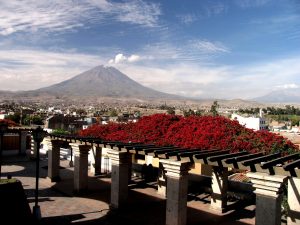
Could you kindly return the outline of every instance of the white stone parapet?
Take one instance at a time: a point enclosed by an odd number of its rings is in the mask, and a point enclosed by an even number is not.
[[[287,176],[277,175],[271,175],[264,173],[257,172],[252,174],[252,172],[247,174],[247,175],[251,180],[255,189],[256,199],[256,215],[255,219],[256,225],[281,225],[281,205],[283,197],[283,187],[286,182],[288,178]]]
[[[288,212],[287,225],[293,225],[300,224],[300,179],[296,177],[290,177],[288,181]]]
[[[166,216],[166,225],[185,225],[187,221],[187,200],[188,178],[188,171],[190,170],[191,164],[190,162],[186,162],[167,160],[161,160],[167,179],[167,193]]]
[[[91,147],[90,145],[86,145],[79,143],[70,143],[69,145],[71,146],[74,152],[75,156],[74,176],[74,191],[79,193],[86,190],[88,187],[88,157],[89,151]]]
[[[164,160],[160,160],[160,164],[161,162],[162,164],[167,176],[170,177],[179,178],[184,175],[187,175],[188,171],[189,171],[192,164],[189,162],[175,161],[171,160],[167,160],[163,159]]]
[[[48,141],[48,139],[46,142],[48,146],[48,176],[52,182],[55,182],[60,180],[59,172],[60,160],[60,148],[63,143],[63,141],[57,140],[52,140]]]
[[[211,209],[215,210],[222,213],[226,210],[227,204],[228,181],[228,177],[229,171],[228,173],[228,168],[224,167],[225,168],[219,167],[214,167],[212,173],[212,182],[211,186],[212,190],[211,199]]]
[[[248,173],[247,175],[251,180],[255,189],[254,193],[256,194],[265,195],[267,196],[276,198],[282,192],[282,188],[283,184],[287,182],[287,176],[277,175],[269,175],[265,173],[255,172],[257,173]]]
[[[129,177],[128,175],[131,170],[130,165],[131,167],[131,156],[129,153],[111,149],[108,149],[107,152],[108,156],[111,160],[112,167],[111,172],[111,198],[110,207],[116,209],[121,207],[127,202],[128,194],[128,183]]]
[[[97,175],[101,174],[102,155],[102,147],[97,146],[93,146],[92,148],[91,163],[90,170],[92,174]]]

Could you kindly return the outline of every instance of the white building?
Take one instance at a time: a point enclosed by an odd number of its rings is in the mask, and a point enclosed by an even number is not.
[[[231,119],[233,119],[237,120],[240,124],[245,126],[247,128],[252,129],[257,131],[258,130],[262,130],[267,129],[266,121],[264,117],[262,116],[262,112],[260,112],[260,116],[258,117],[253,116],[249,117],[244,117],[237,114],[232,114]]]

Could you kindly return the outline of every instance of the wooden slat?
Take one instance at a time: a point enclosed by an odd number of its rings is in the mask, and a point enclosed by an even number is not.
[[[220,155],[225,154],[230,152],[230,150],[223,150],[221,151],[215,151],[204,153],[197,154],[193,155],[193,157],[192,161],[202,163],[207,164],[207,158],[211,156]]]
[[[178,149],[163,151],[159,151],[159,150],[154,152],[154,153],[156,157],[169,158],[169,155],[167,154],[174,154],[172,155],[176,154],[175,155],[179,153],[180,152],[184,152],[189,150],[190,149],[183,148],[182,149]],[[165,157],[162,157],[163,156]]]
[[[180,152],[176,155],[175,156],[169,155],[169,158],[171,158],[175,159],[179,161],[184,159],[185,158],[190,158],[190,161],[193,161],[193,156],[197,154],[197,155],[206,153],[210,153],[214,151],[220,151],[218,150],[191,150],[184,152]]]
[[[182,152],[181,151],[177,152],[174,152],[166,153],[169,157],[173,156],[177,155],[175,156],[184,155],[185,153],[189,153],[186,155],[192,154],[190,155],[194,155],[191,153],[197,154],[202,153],[200,152],[204,152],[203,151],[196,149],[194,150],[190,149],[186,149],[186,151]],[[206,152],[208,152],[207,150]]]
[[[127,144],[122,147],[128,151],[134,149],[140,149],[150,147],[154,147],[154,145],[152,144],[142,144],[138,143],[140,144]]]
[[[220,155],[216,156],[212,156],[207,159],[211,162],[215,162],[220,161],[225,159],[230,158],[237,156],[241,156],[244,155],[249,154],[248,152],[244,151],[243,152],[233,153]]]
[[[300,153],[297,153],[289,155],[279,158],[263,163],[261,163],[261,167],[264,169],[266,169],[270,167],[275,166],[278,164],[282,164],[287,161],[293,159],[299,159],[300,155]]]
[[[156,147],[158,148],[153,148],[143,149],[143,154],[147,155],[152,154],[150,155],[155,155],[153,154],[155,150],[163,149],[158,147]],[[179,149],[179,147],[170,147],[168,148],[163,148],[166,149]]]
[[[284,170],[288,171],[292,170],[296,168],[300,168],[300,159],[296,160],[287,164],[283,166]]]
[[[264,156],[258,157],[253,159],[249,159],[241,162],[244,166],[248,166],[253,165],[257,163],[264,162],[262,161],[267,161],[273,159],[277,157],[280,157],[280,153],[274,153],[276,154],[272,154]]]
[[[164,153],[175,151],[181,149],[178,147],[171,147],[173,148],[163,149],[157,149],[152,152],[147,153],[147,155],[157,156],[159,154],[166,154]]]
[[[263,151],[258,153],[245,155],[241,156],[237,156],[230,158],[226,159],[225,162],[225,163],[230,164],[237,162],[243,161],[249,159],[256,158],[264,155]]]
[[[190,151],[178,153],[178,156],[181,157],[188,157],[192,155],[200,154],[205,153],[217,151],[220,151],[218,150],[190,150]]]

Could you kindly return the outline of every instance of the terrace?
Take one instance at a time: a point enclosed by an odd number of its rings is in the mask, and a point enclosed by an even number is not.
[[[129,224],[194,224],[199,223],[214,224],[282,224],[281,204],[284,187],[288,183],[288,198],[289,208],[287,224],[297,224],[299,212],[298,190],[299,184],[299,153],[282,156],[279,152],[267,155],[263,152],[252,154],[245,152],[231,153],[227,150],[216,150],[184,149],[176,147],[160,147],[138,143],[132,143],[112,142],[89,138],[53,135],[44,139],[44,146],[48,147],[48,157],[42,157],[41,166],[48,169],[42,172],[42,190],[46,190],[41,203],[42,218],[41,222],[53,222],[54,218],[60,221],[69,218],[63,224],[88,220],[90,224],[101,221],[110,224],[118,224],[125,221]],[[255,192],[251,188],[241,195],[241,189],[234,191],[228,174],[238,171],[248,171],[247,176],[251,179]],[[34,176],[22,177],[22,173],[34,172],[29,163],[24,163],[29,167],[20,172],[8,170],[19,167],[14,161],[8,159],[5,164],[7,167],[3,175],[10,175],[26,182],[32,187]],[[154,177],[137,177],[131,176],[132,168],[138,168],[138,165],[151,165]],[[86,205],[89,211],[83,210],[81,216],[77,215],[73,217],[66,214],[72,214],[67,206],[64,211],[60,206],[62,198],[70,202],[76,199],[72,204],[75,211]],[[67,145],[74,151],[74,167],[70,166],[66,160],[60,160],[60,150]],[[109,174],[103,174],[104,155],[109,157],[111,166]],[[92,152],[94,160],[89,167],[88,162],[88,152]],[[31,157],[36,155],[37,145],[33,143]],[[255,194],[256,198],[256,211],[251,196]],[[60,193],[58,198],[56,191]],[[141,168],[139,172],[144,173]],[[53,212],[49,210],[52,206]]]

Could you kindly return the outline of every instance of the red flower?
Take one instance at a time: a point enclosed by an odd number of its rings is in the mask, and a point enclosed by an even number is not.
[[[246,151],[253,153],[263,151],[267,153],[279,152],[290,153],[295,151],[297,147],[289,141],[283,137],[268,131],[255,131],[244,127],[237,122],[221,116],[195,116],[185,117],[161,114],[157,114],[150,116],[146,116],[142,118],[136,123],[120,124],[112,123],[105,125],[95,125],[79,133],[83,136],[92,136],[107,140],[129,142],[153,143],[159,146],[166,146],[170,145],[194,149],[230,149],[231,152]]]

